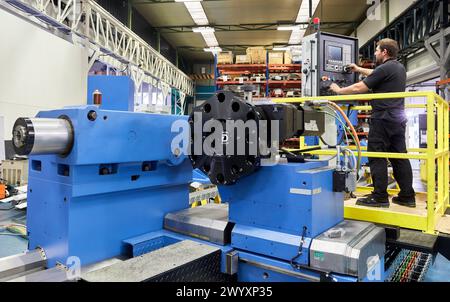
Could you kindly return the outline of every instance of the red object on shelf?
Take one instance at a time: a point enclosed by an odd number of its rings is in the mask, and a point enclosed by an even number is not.
[[[274,97],[286,97],[286,90],[297,89],[301,89],[301,76],[292,76],[292,74],[300,74],[301,72],[301,64],[218,64],[217,67],[218,74],[229,77],[224,82],[222,77],[214,79],[216,84],[221,90],[224,86],[233,85],[259,85],[259,87],[265,90],[265,97],[271,96]],[[270,80],[270,74],[286,74],[280,78],[285,80]],[[284,90],[282,94],[275,94],[273,90],[278,89]],[[240,74],[244,79],[238,79]],[[256,81],[257,77],[260,77],[260,81]],[[292,78],[288,80],[285,78]],[[286,75],[291,74],[289,77]]]
[[[220,70],[229,70],[242,69],[261,70],[265,70],[266,66],[265,64],[221,64],[216,67]]]
[[[217,85],[236,85],[253,84],[259,84],[266,85],[266,82],[264,81],[259,82],[253,81],[242,81],[244,82],[236,81],[216,81]]]
[[[217,81],[217,85],[230,85],[249,84],[260,84],[265,85],[266,83],[266,81],[257,82],[255,81],[242,81],[244,82],[236,81]],[[279,85],[283,86],[294,85],[296,86],[301,85],[301,81],[300,80],[280,81],[273,80],[269,80],[269,85],[273,85],[275,86]]]
[[[266,64],[222,64],[217,66],[218,70],[223,74],[232,74],[253,73],[262,73],[266,71]],[[268,64],[269,72],[276,72],[297,73],[301,73],[301,64]]]
[[[245,71],[221,71],[222,74],[229,75],[249,75],[255,73],[247,70]]]
[[[230,75],[247,74],[254,74],[261,73],[261,74],[265,73],[266,69],[266,65],[262,64],[235,64],[231,65],[217,65],[217,69],[218,69],[220,74]]]
[[[269,86],[290,86],[301,87],[301,80],[293,80],[283,81],[269,80]]]
[[[296,73],[301,73],[301,64],[269,64],[269,72],[277,72]]]

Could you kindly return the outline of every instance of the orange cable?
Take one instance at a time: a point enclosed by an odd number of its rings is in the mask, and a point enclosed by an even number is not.
[[[355,129],[354,128],[344,111],[335,103],[334,102],[328,101],[328,105],[329,104],[338,110],[344,118],[348,124],[353,134],[357,145],[358,151],[358,163],[357,170],[359,170],[359,165],[362,155],[361,151],[361,147],[359,139]]]

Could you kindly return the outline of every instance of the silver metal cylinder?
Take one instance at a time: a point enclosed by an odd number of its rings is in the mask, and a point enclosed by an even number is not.
[[[70,151],[73,143],[73,129],[69,120],[61,118],[19,118],[16,122],[13,129],[13,143],[15,150],[19,155],[38,154],[65,154]]]

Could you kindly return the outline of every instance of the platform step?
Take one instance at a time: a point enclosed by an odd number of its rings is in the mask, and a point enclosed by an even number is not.
[[[420,231],[409,230],[405,229],[400,229],[400,236],[396,239],[387,239],[387,243],[393,244],[398,246],[416,251],[432,253],[435,249],[436,243],[439,236],[424,233]]]
[[[437,225],[436,230],[441,233],[443,233],[449,235],[450,233],[450,214],[447,214],[442,217],[441,216]]]

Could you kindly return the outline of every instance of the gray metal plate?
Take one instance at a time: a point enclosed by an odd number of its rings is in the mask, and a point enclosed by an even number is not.
[[[46,264],[46,262],[39,250],[33,250],[25,253],[20,254],[2,258],[0,260],[0,281],[3,281],[13,279],[25,274],[39,270],[43,270]]]
[[[310,248],[310,266],[316,268],[336,273],[356,276],[361,280],[365,278],[367,274],[379,260],[383,259],[385,252],[385,247],[386,237],[384,229],[367,222],[345,220],[334,227],[315,238],[312,242]]]
[[[188,240],[185,240],[157,250],[125,261],[116,263],[110,266],[102,268],[98,270],[92,271],[82,275],[83,280],[91,282],[131,282],[154,281],[151,279],[161,278],[165,274],[170,273],[174,274],[176,270],[205,257],[213,255],[219,255],[219,272],[220,270],[220,249]]]
[[[171,231],[198,238],[218,244],[224,245],[230,242],[232,225],[228,220],[228,204],[207,204],[207,205],[191,208],[176,212],[167,214],[164,220],[164,228]]]

